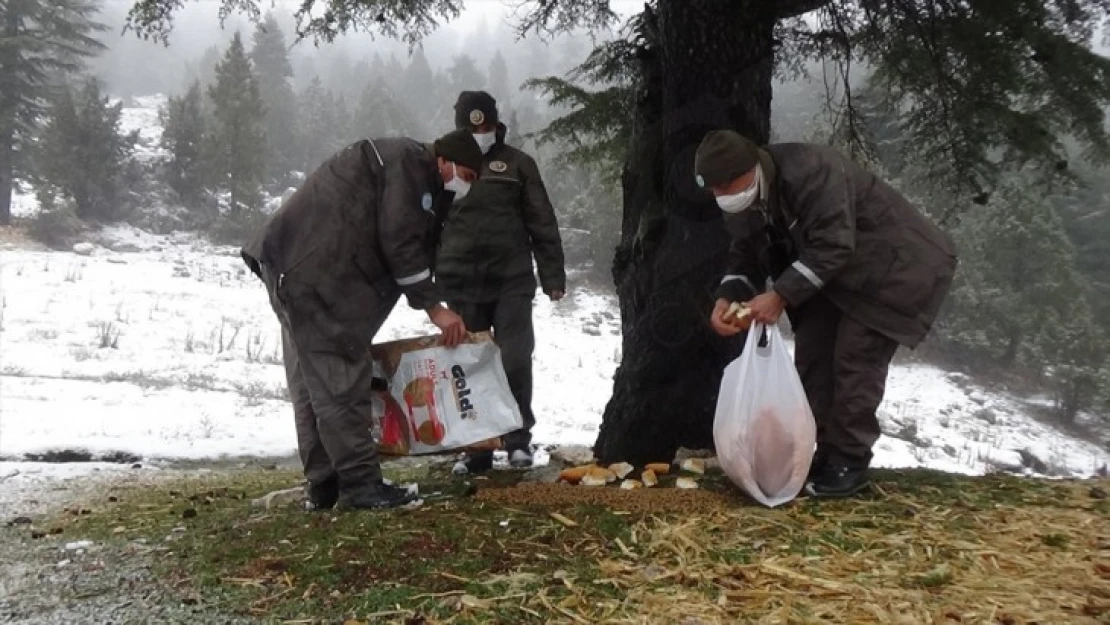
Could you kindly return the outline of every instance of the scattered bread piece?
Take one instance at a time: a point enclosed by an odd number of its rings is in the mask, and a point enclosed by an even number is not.
[[[633,465],[625,462],[620,462],[609,465],[609,470],[613,472],[618,479],[623,479],[634,470]]]
[[[595,476],[591,474],[587,474],[580,480],[580,485],[590,487],[606,486],[608,483],[604,477]]]
[[[584,465],[576,467],[570,468],[561,471],[559,478],[560,480],[565,481],[571,484],[578,484],[585,475],[593,468],[597,468],[596,465]]]
[[[620,488],[626,490],[641,488],[643,487],[643,483],[638,480],[632,479],[625,479],[621,484]]]
[[[699,474],[705,474],[705,460],[698,458],[687,458],[681,462],[680,468],[684,471]]]
[[[616,481],[617,477],[615,473],[607,468],[599,467],[593,467],[588,470],[587,475],[597,478],[602,479],[607,483],[611,483]]]
[[[676,488],[683,489],[698,489],[698,484],[694,479],[685,477],[681,477],[676,480]]]
[[[658,479],[655,472],[650,469],[643,471],[641,479],[645,487],[655,487],[658,483]]]
[[[750,316],[752,311],[739,302],[733,302],[722,316],[723,320],[733,326],[745,330],[750,329],[751,321]]]
[[[658,475],[665,474],[669,473],[670,469],[670,463],[651,463],[646,465],[645,466],[645,470],[649,470],[653,472]]]

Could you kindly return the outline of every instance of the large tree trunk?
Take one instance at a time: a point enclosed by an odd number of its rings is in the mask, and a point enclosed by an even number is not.
[[[14,138],[11,131],[0,131],[0,225],[10,225],[12,216],[11,211],[12,194],[14,185]]]
[[[723,368],[740,353],[742,338],[724,340],[711,331],[708,321],[716,288],[726,267],[729,240],[713,197],[694,184],[693,159],[696,147],[707,131],[728,126],[763,144],[769,137],[773,60],[774,3],[755,0],[660,0],[643,59],[644,90],[636,112],[637,128],[624,173],[624,212],[622,236],[613,267],[620,302],[623,332],[623,356],[594,450],[600,461],[669,461],[678,447],[713,448],[712,420]]]

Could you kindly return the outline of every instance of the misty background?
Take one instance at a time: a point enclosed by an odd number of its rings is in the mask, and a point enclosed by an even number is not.
[[[54,248],[67,249],[95,224],[123,222],[157,233],[197,231],[222,244],[239,245],[313,169],[337,150],[361,138],[402,135],[428,141],[453,128],[453,105],[460,90],[486,89],[497,98],[502,121],[509,127],[508,142],[535,156],[563,229],[568,261],[579,283],[612,293],[610,270],[621,223],[620,159],[601,164],[562,159],[572,148],[565,139],[540,142],[534,136],[570,110],[549,104],[542,91],[522,87],[528,79],[569,76],[600,43],[621,33],[580,31],[547,38],[517,35],[513,8],[495,0],[469,2],[459,20],[443,25],[413,50],[403,41],[351,32],[330,43],[295,40],[293,4],[278,2],[259,24],[233,12],[221,26],[218,1],[185,2],[167,45],[145,41],[122,29],[131,1],[105,0],[93,19],[107,27],[93,35],[104,47],[87,57],[84,70],[61,73],[36,122],[27,126],[15,162],[16,189],[31,235]],[[869,165],[935,218],[957,212],[964,217],[943,221],[960,246],[961,266],[941,320],[919,356],[1026,390],[1042,389],[1053,397],[1052,417],[1071,429],[1105,428],[1110,412],[1110,171],[1077,155],[1066,165],[1078,184],[1048,187],[1018,171],[1006,176],[995,192],[962,211],[953,211],[950,190],[923,185],[916,174],[926,165],[906,159],[905,137],[896,118],[869,109],[864,70],[857,70],[853,83],[876,151]],[[811,62],[807,74],[776,83],[772,108],[772,140],[841,144],[825,105],[830,95],[821,74],[833,69]],[[642,7],[640,2],[613,2],[614,8],[625,18]],[[131,118],[132,133],[121,130],[124,109]]]

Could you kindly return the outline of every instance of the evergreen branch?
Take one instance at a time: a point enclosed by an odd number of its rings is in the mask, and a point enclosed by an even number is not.
[[[530,6],[537,3],[530,1],[520,0],[513,6],[518,17],[517,33],[521,38],[531,31],[539,35],[570,31],[580,28],[586,28],[592,31],[609,29],[617,19],[616,13],[611,9],[609,0],[541,0],[536,7]]]
[[[774,9],[778,19],[787,19],[799,16],[814,11],[823,7],[828,4],[832,0],[780,0],[774,3]]]
[[[299,0],[299,5],[294,15],[296,22],[296,41],[311,39],[317,42],[331,42],[342,33],[352,31],[403,39],[412,47],[438,27],[440,19],[456,19],[461,13],[463,0]],[[141,38],[161,42],[168,45],[168,38],[172,31],[174,14],[184,7],[185,0],[137,0],[128,13],[124,30],[133,32]],[[258,0],[220,0],[220,20],[221,26],[232,13],[246,14],[257,25],[262,16]]]

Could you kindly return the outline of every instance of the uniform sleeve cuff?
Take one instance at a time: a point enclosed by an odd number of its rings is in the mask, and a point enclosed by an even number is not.
[[[731,302],[743,302],[751,300],[757,293],[751,284],[746,280],[737,278],[731,279],[728,276],[719,286],[716,294],[718,299],[725,299]]]

